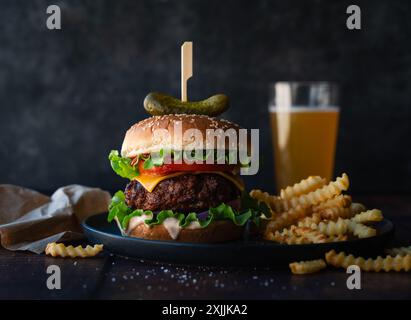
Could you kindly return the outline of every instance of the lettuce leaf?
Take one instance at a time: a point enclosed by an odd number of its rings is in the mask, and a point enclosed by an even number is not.
[[[124,158],[120,156],[118,151],[113,149],[110,153],[108,158],[109,158],[112,169],[120,176],[124,178],[132,179],[138,176],[139,175],[138,168],[131,165],[131,160],[127,158]]]
[[[234,209],[230,206],[224,203],[223,203],[218,206],[214,208],[210,208],[209,210],[210,214],[214,215],[215,220],[224,220],[226,219],[231,220],[234,224],[242,226],[243,225],[251,218],[252,214],[250,210],[246,210],[244,213],[240,214],[234,211]]]
[[[127,206],[125,202],[125,196],[123,192],[118,190],[112,198],[111,202],[109,206],[109,210],[108,221],[110,222],[116,217],[118,218],[121,223],[125,217],[131,213],[132,209]]]
[[[194,212],[190,212],[185,218],[184,223],[180,226],[183,228],[187,227],[193,222],[198,222],[201,228],[205,228],[206,227],[215,219],[214,215],[209,214],[206,219],[199,219],[196,213]]]
[[[257,217],[256,213],[250,209],[243,210],[238,212],[230,206],[224,203],[223,203],[216,207],[209,209],[207,218],[199,219],[196,213],[192,212],[186,215],[182,213],[171,211],[173,210],[163,210],[155,214],[151,211],[145,211],[140,209],[134,210],[126,205],[124,191],[117,191],[113,197],[109,207],[108,221],[111,222],[116,216],[124,230],[127,229],[130,219],[136,216],[151,215],[152,219],[145,220],[145,223],[149,225],[155,225],[162,224],[166,218],[175,218],[179,221],[179,225],[183,228],[188,227],[193,222],[198,222],[201,228],[207,227],[212,221],[223,220],[229,220],[239,226],[243,226],[250,220],[254,221]]]
[[[144,162],[143,164],[143,168],[146,170],[152,169],[154,166],[154,164],[151,158],[152,157],[148,157]]]
[[[143,168],[147,170],[151,169],[155,166],[162,166],[164,163],[164,157],[163,152],[161,149],[159,153],[149,155],[145,160],[143,164]]]
[[[163,210],[158,213],[156,217],[152,217],[154,218],[146,224],[151,225],[157,225],[161,224],[168,218],[175,218],[179,221],[179,225],[181,225],[182,224],[185,217],[186,216],[182,213],[174,212],[171,210]]]

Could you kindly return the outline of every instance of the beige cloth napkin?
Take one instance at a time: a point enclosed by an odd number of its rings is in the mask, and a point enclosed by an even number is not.
[[[1,245],[5,248],[11,250],[28,250],[37,253],[43,252],[48,242],[76,240],[83,238],[79,222],[91,215],[107,211],[110,200],[110,194],[98,188],[92,188],[79,185],[71,185],[60,188],[50,197],[29,189],[18,186],[10,185],[0,185],[0,233]]]

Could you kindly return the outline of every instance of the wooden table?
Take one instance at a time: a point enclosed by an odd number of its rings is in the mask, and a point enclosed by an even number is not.
[[[330,268],[321,273],[302,276],[291,275],[287,268],[224,268],[172,265],[156,262],[143,261],[106,254],[100,257],[91,259],[59,259],[23,252],[12,252],[0,248],[0,299],[180,299],[400,299],[411,298],[411,273],[362,273],[362,290],[349,290],[346,285],[347,275],[344,270]],[[411,197],[403,196],[368,196],[355,198],[371,207],[381,208],[387,217],[396,224],[396,239],[411,245]],[[61,290],[49,290],[46,285],[46,281],[49,276],[46,272],[47,266],[54,264],[61,268]]]

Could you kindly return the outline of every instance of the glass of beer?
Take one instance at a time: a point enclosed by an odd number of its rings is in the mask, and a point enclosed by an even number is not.
[[[333,175],[339,116],[338,97],[338,88],[336,84],[327,82],[278,82],[270,85],[269,111],[272,133],[274,152],[276,183],[278,191],[282,188],[293,184],[312,175],[318,175],[330,180]]]

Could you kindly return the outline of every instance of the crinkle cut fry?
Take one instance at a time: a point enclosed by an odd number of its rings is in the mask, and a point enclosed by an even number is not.
[[[274,213],[280,213],[286,211],[288,208],[288,203],[277,196],[273,195],[271,195],[268,193],[258,189],[254,189],[250,191],[250,196],[258,201],[266,203]]]
[[[360,203],[351,203],[351,205],[350,207],[353,214],[354,215],[358,214],[367,210],[366,206]]]
[[[347,235],[343,234],[334,236],[328,236],[316,230],[310,228],[304,227],[297,227],[294,225],[287,229],[283,229],[281,232],[277,231],[273,233],[270,233],[268,240],[276,241],[276,242],[288,244],[307,244],[326,243],[343,241],[347,241]]]
[[[286,229],[281,232],[277,231],[274,233],[272,233],[272,240],[282,244],[286,244],[290,245],[297,244],[308,244],[312,243],[310,240],[304,237],[298,236],[292,233],[284,232]]]
[[[328,241],[328,239],[326,236],[319,232],[310,228],[304,228],[292,226],[291,228],[293,233],[298,236],[305,238],[309,241],[314,244],[319,243],[324,243]]]
[[[366,259],[362,257],[356,257],[352,255],[348,255],[344,252],[336,253],[335,249],[330,251],[325,254],[326,262],[330,265],[337,267],[347,268],[351,265],[357,265],[361,270],[366,271],[378,272],[383,271],[387,272],[392,271],[411,271],[411,255],[406,255],[404,256],[398,255],[394,257],[389,255],[384,258],[380,256],[375,259]]]
[[[294,244],[323,243],[328,242],[328,237],[315,230],[308,228],[292,226],[288,229],[284,229],[281,233],[277,231],[274,233],[273,240],[274,240],[280,243]]]
[[[311,223],[311,225],[309,220],[305,221],[300,221],[299,226],[304,227],[308,227],[312,229],[317,230],[322,233],[328,236],[337,236],[346,234],[348,231],[352,233],[356,236],[360,238],[368,238],[376,235],[376,229],[372,228],[348,219],[343,219],[339,218],[337,221],[326,221],[328,222],[321,221],[319,224]]]
[[[321,176],[310,176],[306,179],[304,179],[297,183],[292,186],[289,186],[284,189],[281,189],[280,194],[281,198],[287,200],[289,200],[293,198],[313,191],[325,185],[326,181],[325,179],[320,177]]]
[[[296,262],[290,263],[289,266],[293,274],[303,274],[314,273],[326,268],[327,265],[323,259],[319,259],[317,260],[306,261]]]
[[[388,254],[393,256],[400,255],[404,256],[405,255],[411,255],[411,246],[407,246],[409,247],[400,247],[387,249],[384,251]]]
[[[300,219],[304,218],[310,212],[308,208],[296,207],[298,208],[294,208],[275,217],[270,221],[268,223],[266,227],[265,233],[266,235],[265,238],[269,240],[269,237],[267,237],[267,234],[270,233],[281,230],[290,226],[296,223]]]
[[[322,220],[322,218],[320,214],[318,213],[314,213],[310,216],[308,216],[301,219],[297,221],[297,225],[300,227],[309,227],[313,224],[317,224],[321,222]]]
[[[64,257],[62,258],[68,257],[72,258],[79,257],[83,258],[88,257],[93,257],[99,253],[104,249],[102,244],[98,245],[94,245],[94,247],[88,245],[84,248],[81,246],[73,247],[72,245],[66,246],[62,243],[57,243],[53,242],[46,245],[45,253],[54,257]]]
[[[336,221],[332,221],[324,222],[322,221],[317,224],[313,223],[309,220],[304,221],[300,221],[299,226],[304,227],[308,227],[312,229],[317,230],[322,233],[328,236],[337,236],[346,234],[348,231],[348,223],[343,219],[340,218]]]
[[[320,214],[322,219],[331,220],[337,220],[338,218],[342,218],[346,219],[353,218],[361,213],[365,213],[357,217],[353,220],[356,222],[362,223],[374,221],[382,221],[378,219],[382,216],[381,212],[374,211],[377,209],[365,211],[365,207],[363,205],[356,203],[352,203],[347,207],[341,207],[337,206],[333,207],[327,207],[323,209],[319,210],[313,210],[313,211]]]
[[[351,218],[353,215],[351,208],[341,207],[329,207],[323,209],[317,212],[321,215],[322,220],[323,219],[331,220],[335,221],[339,218]]]
[[[351,220],[358,223],[378,222],[383,220],[383,216],[381,210],[376,209],[372,209],[372,210],[365,211],[361,213],[355,215]]]
[[[345,208],[350,207],[350,206],[352,202],[351,196],[347,195],[340,194],[336,196],[318,204],[318,205],[313,206],[313,212],[318,212],[327,208],[332,208],[339,207],[343,208],[344,206]]]
[[[341,192],[347,190],[349,186],[349,179],[345,172],[342,176],[337,178],[336,181],[333,181],[319,189],[318,189],[307,194],[300,195],[289,200],[289,204],[294,208],[298,206],[305,208],[310,206],[314,206],[335,196],[341,194]]]
[[[359,238],[369,238],[375,236],[376,236],[377,232],[374,228],[356,222],[352,220],[346,220],[348,227],[349,231]]]

